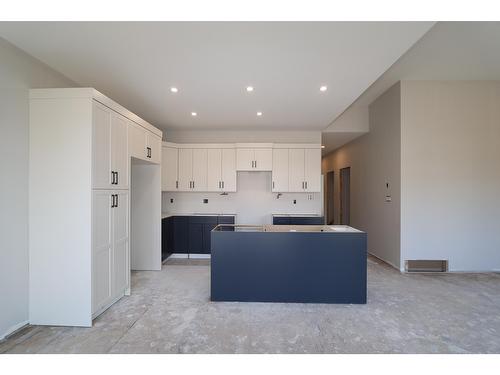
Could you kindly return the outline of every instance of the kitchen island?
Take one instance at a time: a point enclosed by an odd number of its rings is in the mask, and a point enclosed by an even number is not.
[[[305,225],[218,225],[211,233],[211,301],[271,302],[330,303],[349,303],[362,304],[366,303],[366,286],[367,282],[366,269],[367,256],[366,243],[366,233],[347,226]]]

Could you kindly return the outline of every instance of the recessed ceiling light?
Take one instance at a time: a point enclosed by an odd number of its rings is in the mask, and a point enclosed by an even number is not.
[[[321,149],[324,149],[325,147],[325,145],[321,145]]]
[[[191,116],[196,117],[197,115],[197,113],[195,112],[191,112]]]
[[[257,112],[257,116],[260,116],[258,117],[262,116],[262,112]]]
[[[247,86],[246,89],[247,92],[253,92],[254,89],[253,86]]]
[[[178,91],[179,90],[175,87],[171,87],[170,90],[172,93],[177,93]]]
[[[321,86],[320,89],[320,91],[323,92],[327,91],[327,86],[323,85],[325,86]]]

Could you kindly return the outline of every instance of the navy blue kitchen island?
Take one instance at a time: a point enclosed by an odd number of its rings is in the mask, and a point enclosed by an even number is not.
[[[366,233],[346,226],[302,225],[270,225],[256,226],[234,225],[219,225],[211,233],[211,301],[322,303],[366,304],[367,274],[367,264]]]

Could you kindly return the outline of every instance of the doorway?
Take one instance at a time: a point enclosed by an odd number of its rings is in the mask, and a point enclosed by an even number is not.
[[[326,177],[326,193],[325,191],[326,197],[326,225],[333,225],[335,220],[334,219],[334,171],[328,171]]]
[[[350,167],[340,169],[340,224],[345,225],[350,225]]]

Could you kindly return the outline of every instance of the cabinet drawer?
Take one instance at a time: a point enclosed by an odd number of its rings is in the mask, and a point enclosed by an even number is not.
[[[216,216],[190,216],[189,219],[189,223],[192,224],[217,224],[218,222],[218,217]]]

